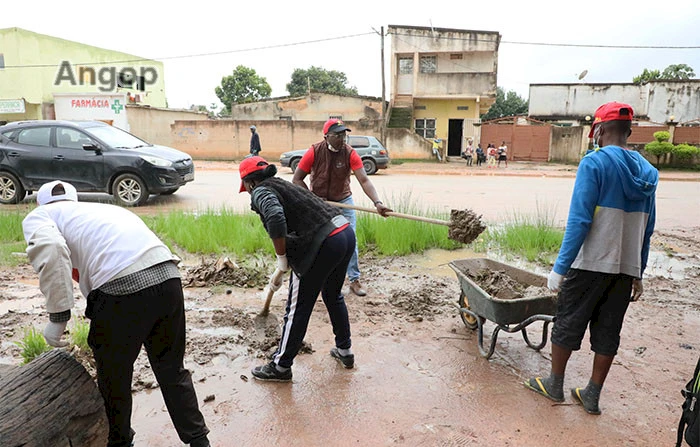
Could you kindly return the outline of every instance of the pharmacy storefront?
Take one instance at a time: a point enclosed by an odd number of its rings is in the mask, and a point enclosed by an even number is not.
[[[64,94],[54,93],[54,102],[55,116],[57,120],[96,120],[101,121],[129,132],[129,127],[127,117],[127,111],[125,106],[127,102],[126,95],[122,94]]]

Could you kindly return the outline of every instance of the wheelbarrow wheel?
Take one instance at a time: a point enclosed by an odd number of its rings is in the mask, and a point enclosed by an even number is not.
[[[474,330],[478,328],[478,322],[476,318],[469,314],[460,311],[460,316],[463,322],[467,328]],[[467,297],[462,290],[460,293],[459,301],[458,303],[461,308],[471,309],[469,305]],[[485,320],[482,316],[477,317],[481,320],[482,326]]]

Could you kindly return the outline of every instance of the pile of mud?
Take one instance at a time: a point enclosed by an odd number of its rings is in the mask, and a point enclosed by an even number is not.
[[[478,215],[471,210],[458,210],[454,209],[451,210],[450,221],[448,236],[450,239],[467,244],[472,242],[487,228],[481,221],[481,215]]]
[[[227,285],[239,287],[256,288],[263,288],[268,282],[268,274],[265,268],[255,265],[251,266],[243,265],[239,265],[228,258],[221,258],[208,261],[203,258],[201,263],[195,267],[187,268],[182,282],[184,287],[209,287],[219,285]]]
[[[505,300],[511,299],[540,297],[553,295],[546,287],[540,287],[520,282],[511,277],[504,271],[484,269],[475,271],[469,270],[465,272],[468,277],[492,297]]]

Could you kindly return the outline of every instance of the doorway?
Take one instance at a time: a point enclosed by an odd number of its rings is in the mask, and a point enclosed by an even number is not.
[[[460,156],[462,149],[463,130],[464,124],[464,119],[449,119],[448,128],[448,139],[447,156]]]

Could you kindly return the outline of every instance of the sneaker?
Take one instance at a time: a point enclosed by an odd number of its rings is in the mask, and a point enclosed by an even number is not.
[[[350,289],[355,295],[360,296],[365,296],[368,294],[367,293],[364,289],[358,279],[350,282]]]
[[[330,355],[336,359],[342,364],[344,368],[348,369],[352,369],[354,366],[354,354],[350,354],[345,356],[341,354],[337,348],[331,348]]]
[[[274,362],[274,360],[265,365],[254,368],[251,372],[254,378],[259,380],[266,381],[289,382],[292,380],[292,373],[291,368],[286,371],[282,372],[278,371]]]

